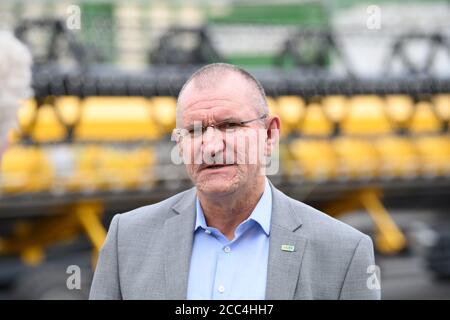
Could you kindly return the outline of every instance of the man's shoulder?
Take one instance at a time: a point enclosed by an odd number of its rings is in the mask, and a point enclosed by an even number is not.
[[[122,225],[152,226],[159,226],[163,224],[166,220],[174,215],[172,207],[180,201],[188,194],[194,192],[192,188],[185,191],[176,194],[162,201],[149,205],[143,206],[127,212],[119,214],[121,226]]]
[[[306,235],[310,240],[327,241],[338,241],[342,243],[342,241],[351,242],[351,243],[358,242],[363,238],[368,237],[364,233],[345,223],[336,219],[325,213],[307,204],[292,198],[282,193],[282,194],[287,202],[288,200],[293,212],[302,220],[301,233]]]

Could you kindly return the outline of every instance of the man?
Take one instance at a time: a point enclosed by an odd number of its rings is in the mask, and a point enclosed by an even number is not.
[[[14,36],[10,31],[0,31],[0,160],[7,143],[7,138],[9,130],[16,124],[16,114],[20,104],[20,99],[28,98],[31,94],[31,69],[32,59],[29,50],[18,40]]]
[[[266,177],[264,160],[273,152],[280,127],[280,118],[269,114],[264,90],[256,79],[245,71],[228,64],[211,64],[193,74],[180,91],[177,104],[177,143],[188,173],[195,187],[159,203],[134,210],[114,217],[100,255],[91,290],[91,299],[379,299],[380,291],[369,289],[367,269],[374,264],[373,246],[369,237],[350,227],[302,203],[288,197],[274,187]],[[255,151],[258,155],[255,161],[249,161]]]

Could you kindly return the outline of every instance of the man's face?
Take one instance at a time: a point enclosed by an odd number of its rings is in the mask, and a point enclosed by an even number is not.
[[[251,90],[245,80],[235,75],[229,75],[222,80],[221,84],[211,89],[198,89],[191,83],[185,90],[180,100],[180,119],[178,127],[191,132],[194,128],[194,133],[187,133],[178,143],[186,166],[187,172],[193,182],[201,192],[208,194],[225,195],[254,186],[258,180],[263,178],[261,171],[261,159],[266,141],[266,133],[264,120],[255,120],[240,126],[240,122],[256,119],[262,116],[254,104],[254,99],[250,98]],[[208,127],[202,132],[200,126],[217,125],[217,127]]]

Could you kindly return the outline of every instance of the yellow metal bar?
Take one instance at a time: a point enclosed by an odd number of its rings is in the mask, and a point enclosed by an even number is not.
[[[92,270],[95,270],[98,258],[99,253],[102,246],[106,237],[106,230],[101,221],[101,216],[103,212],[103,208],[99,204],[95,203],[85,203],[77,206],[76,210],[76,214],[78,218],[80,223],[93,246],[91,261]]]
[[[106,231],[101,221],[101,215],[103,211],[102,207],[96,203],[85,203],[77,206],[75,210],[77,216],[81,225],[86,233],[93,246],[95,251],[99,252],[101,248],[106,237]]]
[[[353,211],[363,208],[366,210],[376,226],[377,230],[376,237],[376,247],[380,252],[388,254],[397,253],[406,247],[406,239],[404,235],[383,205],[380,199],[381,195],[379,191],[375,189],[364,189],[362,190],[356,190],[337,200],[335,200],[325,206],[321,207],[321,210],[326,213],[336,217],[344,214]]]
[[[16,223],[13,234],[6,238],[0,239],[0,254],[19,254],[24,262],[30,265],[36,265],[43,261],[45,257],[45,248],[59,241],[65,241],[73,239],[80,231],[79,224],[71,213],[58,215],[42,218],[35,221],[20,221]]]
[[[357,210],[361,207],[361,203],[359,200],[359,192],[355,191],[347,195],[343,198],[333,201],[327,205],[321,206],[320,210],[334,217],[338,217],[346,213]]]
[[[103,213],[103,208],[98,202],[92,202],[86,203],[82,202],[70,206],[63,209],[65,213],[42,218],[36,221],[20,221],[16,223],[14,232],[10,237],[6,238],[0,239],[0,254],[19,254],[24,262],[30,265],[35,265],[41,263],[45,257],[45,248],[57,242],[72,240],[79,234],[84,231],[87,235],[93,246],[93,262],[95,263],[96,258],[106,236],[106,231],[101,222],[101,216]]]
[[[379,250],[384,253],[395,253],[405,248],[406,245],[406,241],[405,237],[385,208],[379,198],[379,195],[373,190],[366,190],[360,193],[360,201],[370,215],[377,227],[376,245]]]
[[[43,262],[45,258],[45,254],[43,248],[40,246],[30,246],[28,247],[22,251],[21,256],[22,261],[26,263],[27,265],[34,266],[38,265]]]

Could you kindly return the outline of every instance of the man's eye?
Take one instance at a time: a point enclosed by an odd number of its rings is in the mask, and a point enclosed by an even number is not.
[[[224,128],[227,129],[234,129],[240,127],[240,124],[239,123],[232,122],[224,124]]]
[[[191,127],[187,129],[187,132],[192,135],[194,135],[196,133],[201,133],[203,129],[203,128],[199,126],[197,127],[193,126],[195,127]]]
[[[191,128],[189,129],[188,130],[188,134],[192,136],[196,135],[197,134],[202,132],[201,129],[202,128]]]

